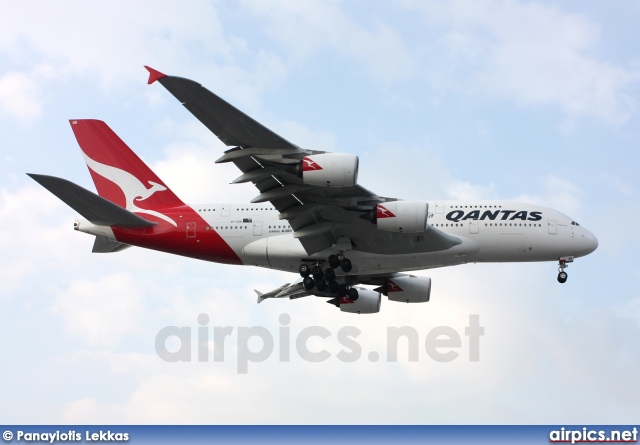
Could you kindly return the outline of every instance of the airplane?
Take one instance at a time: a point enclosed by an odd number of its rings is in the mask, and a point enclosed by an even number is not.
[[[116,252],[136,246],[212,262],[262,267],[299,274],[297,279],[265,294],[258,291],[258,303],[270,298],[324,297],[343,312],[363,314],[379,313],[383,294],[391,301],[411,303],[429,302],[431,293],[431,278],[405,272],[470,263],[558,261],[558,282],[567,281],[566,267],[577,258],[590,254],[599,246],[596,236],[560,211],[536,205],[505,201],[450,201],[413,202],[377,195],[358,184],[359,157],[354,155],[303,149],[270,130],[194,81],[164,74],[145,65],[149,75],[148,84],[159,83],[229,148],[215,163],[234,163],[241,173],[231,184],[253,183],[260,193],[247,204],[186,205],[102,120],[81,119],[69,121],[98,193],[96,194],[60,177],[29,173],[32,178],[84,217],[75,221],[73,229],[96,236],[92,252]]]

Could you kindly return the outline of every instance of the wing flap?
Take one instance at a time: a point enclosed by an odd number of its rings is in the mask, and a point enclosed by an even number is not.
[[[96,225],[109,226],[114,226],[126,228],[141,228],[150,227],[156,225],[157,223],[149,221],[92,192],[68,180],[52,176],[36,174],[27,174],[33,179],[92,223]]]

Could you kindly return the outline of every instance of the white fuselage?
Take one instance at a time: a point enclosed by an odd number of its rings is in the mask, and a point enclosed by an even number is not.
[[[355,249],[344,250],[354,264],[353,274],[375,274],[417,270],[475,262],[514,262],[553,261],[566,257],[581,257],[594,251],[598,244],[596,237],[564,214],[548,208],[529,204],[501,201],[475,201],[471,202],[430,202],[427,230],[434,228],[458,238],[462,241],[459,245],[443,251],[405,254],[384,254],[367,252]],[[215,230],[246,264],[286,271],[297,272],[302,259],[324,259],[339,250],[340,246],[333,247],[309,256],[295,237],[287,221],[278,219],[278,211],[268,204],[220,204],[191,206],[209,224],[203,230]]]

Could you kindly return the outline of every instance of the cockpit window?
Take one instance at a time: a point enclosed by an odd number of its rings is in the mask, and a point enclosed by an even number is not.
[[[579,224],[577,222],[573,221],[572,220],[571,225],[579,226]]]

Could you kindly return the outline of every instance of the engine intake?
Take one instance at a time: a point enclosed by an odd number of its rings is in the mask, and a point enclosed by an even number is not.
[[[296,167],[296,173],[306,184],[329,187],[350,187],[356,185],[358,173],[359,161],[356,155],[337,153],[324,153],[322,154],[306,156],[302,160]]]

